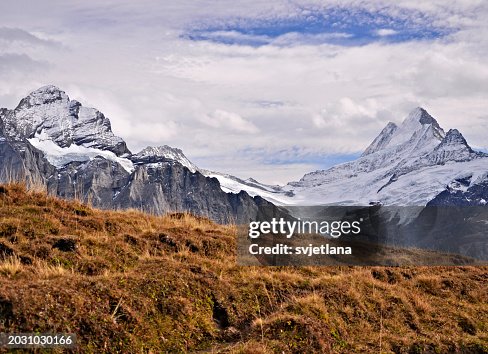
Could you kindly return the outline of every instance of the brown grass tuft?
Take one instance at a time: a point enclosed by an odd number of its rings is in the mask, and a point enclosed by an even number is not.
[[[19,258],[16,256],[9,256],[0,261],[0,274],[8,278],[11,278],[15,276],[20,273],[23,269],[23,265]]]

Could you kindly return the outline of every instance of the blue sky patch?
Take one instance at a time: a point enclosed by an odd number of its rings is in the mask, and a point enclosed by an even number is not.
[[[336,7],[318,10],[299,9],[297,13],[287,17],[275,18],[243,18],[223,20],[213,24],[203,24],[189,29],[181,37],[196,41],[210,41],[223,44],[259,46],[271,44],[279,45],[302,44],[315,44],[326,43],[349,46],[354,45],[362,45],[377,41],[392,42],[400,42],[416,40],[431,40],[443,37],[453,32],[455,29],[444,27],[436,27],[432,18],[422,12],[404,9],[393,11],[383,10],[378,12],[357,8]]]
[[[239,151],[238,154],[247,157],[251,156],[261,160],[262,163],[266,165],[282,165],[305,164],[311,164],[316,165],[318,169],[326,169],[340,163],[351,161],[360,157],[361,152],[351,153],[345,153],[341,154],[337,153],[328,153],[311,151],[299,146],[293,146],[289,148],[281,150],[270,151],[266,149],[254,148],[246,148]]]
[[[360,157],[361,153],[350,153],[348,154],[342,154],[320,155],[311,154],[304,156],[300,156],[296,158],[292,158],[286,159],[280,156],[271,156],[267,158],[263,161],[264,164],[277,165],[304,164],[312,164],[316,165],[318,169],[327,169],[336,165],[342,163],[355,160]]]

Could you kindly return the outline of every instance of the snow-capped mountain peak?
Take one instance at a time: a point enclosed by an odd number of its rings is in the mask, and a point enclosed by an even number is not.
[[[439,127],[438,123],[435,118],[432,117],[424,108],[420,107],[416,107],[416,108],[412,110],[409,114],[404,120],[402,124],[402,125],[406,124],[410,124],[410,122],[413,122],[423,124],[421,125],[431,124],[435,126]]]
[[[400,125],[390,122],[386,126],[367,148],[362,155],[362,157],[381,151],[396,150],[408,151],[413,149],[417,152],[423,149],[431,150],[436,145],[444,138],[445,133],[436,120],[423,108],[417,107],[406,117]]]
[[[474,152],[468,144],[463,135],[456,129],[450,129],[445,136],[440,145],[441,146],[459,146],[464,148],[470,151],[470,152]]]
[[[486,157],[486,154],[479,152],[475,152],[469,145],[461,133],[456,129],[450,129],[441,142],[431,153],[425,157],[430,160],[431,163],[439,164],[443,164],[449,161],[454,161],[459,162],[472,160],[479,157]]]
[[[436,145],[441,141],[445,134],[443,130],[435,119],[422,108],[417,108],[413,110],[393,132],[391,138],[388,143],[383,146],[383,149],[390,148],[396,146],[403,146],[403,150],[407,147],[414,147],[417,149],[425,147],[431,148],[433,144]]]
[[[313,172],[305,175],[300,181],[290,183],[283,189],[294,194],[296,199],[308,204],[364,204],[380,201],[384,204],[409,205],[424,205],[442,191],[458,176],[467,172],[476,177],[488,169],[488,155],[473,151],[459,131],[452,129],[446,134],[435,119],[424,108],[415,108],[399,125],[390,122],[374,140],[359,159],[335,166],[327,170]]]
[[[6,113],[3,118],[6,134],[11,138],[17,140],[30,139],[42,134],[50,139],[57,145],[63,148],[73,145],[110,151],[119,156],[130,153],[124,141],[112,133],[110,121],[101,112],[93,108],[84,107],[78,101],[70,100],[66,93],[55,86],[49,85],[35,90],[22,100],[15,109]]]

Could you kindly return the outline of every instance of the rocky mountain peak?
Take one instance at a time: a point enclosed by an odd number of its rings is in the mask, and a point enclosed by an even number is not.
[[[417,107],[411,111],[404,121],[414,121],[418,122],[422,124],[437,124],[437,122],[424,108],[420,107]]]
[[[373,141],[364,152],[362,156],[370,155],[379,151],[384,151],[391,148],[416,152],[432,149],[441,142],[445,135],[444,131],[433,117],[423,108],[417,107],[406,117],[400,125],[390,122],[386,126],[381,132]]]
[[[53,85],[48,85],[31,92],[28,96],[21,100],[19,104],[14,110],[6,112],[3,119],[8,136],[14,140],[33,139],[42,134],[44,140],[51,140],[60,147],[68,149],[72,144],[85,147],[111,151],[119,156],[130,153],[124,141],[113,134],[109,119],[96,109],[82,106],[80,102],[69,99],[65,92]]]
[[[138,153],[131,156],[132,161],[137,164],[142,164],[164,162],[168,160],[176,161],[182,165],[188,168],[190,171],[195,172],[199,170],[197,166],[195,165],[186,157],[181,149],[171,147],[167,145],[158,146],[157,147],[149,146],[145,148]]]
[[[470,154],[474,155],[478,155],[480,156],[485,154],[473,150],[464,137],[457,129],[450,129],[435,150],[445,150],[456,151],[460,152],[463,151]]]
[[[464,146],[467,148],[472,151],[471,147],[469,145],[463,135],[456,129],[450,129],[445,136],[441,143],[443,145],[459,145]]]
[[[419,129],[419,127],[431,126],[433,134],[440,140],[444,137],[445,134],[443,129],[441,128],[436,119],[429,114],[425,109],[421,107],[417,107],[409,113],[402,123],[401,126],[409,130],[415,131]]]
[[[430,161],[439,164],[443,164],[449,161],[469,161],[485,155],[483,153],[475,152],[469,145],[461,133],[456,129],[450,129],[441,142],[427,157]]]
[[[69,98],[66,93],[57,87],[53,85],[46,85],[36,90],[31,92],[28,96],[21,100],[17,108],[18,109],[26,108],[31,107],[37,105],[42,105],[52,103],[58,101],[65,102],[69,102]]]
[[[158,146],[156,147],[152,146],[148,146],[135,155],[140,156],[152,156],[167,157],[168,154],[172,154],[183,155],[183,151],[180,149],[171,147],[167,145],[161,145],[163,146]]]
[[[390,141],[393,136],[393,133],[399,128],[396,124],[392,122],[388,122],[386,126],[380,133],[373,141],[363,153],[362,156],[365,156],[373,153],[385,147]]]

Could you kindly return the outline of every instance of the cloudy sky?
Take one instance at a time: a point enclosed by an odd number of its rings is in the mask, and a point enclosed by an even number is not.
[[[111,119],[114,132],[124,138],[134,153],[148,145],[167,145],[182,148],[188,157],[201,167],[258,179],[270,183],[282,183],[298,179],[305,173],[357,157],[389,121],[400,122],[416,105],[426,108],[445,129],[458,128],[473,147],[488,150],[488,2],[482,0],[376,1],[310,1],[246,0],[237,2],[224,0],[127,1],[121,0],[46,1],[2,0],[0,4],[0,107],[14,108],[22,97],[42,85],[55,84],[85,105],[96,107]]]

